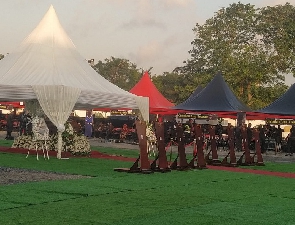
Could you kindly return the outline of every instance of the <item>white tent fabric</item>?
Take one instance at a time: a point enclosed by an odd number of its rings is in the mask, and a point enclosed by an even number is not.
[[[32,89],[32,85],[59,85],[75,87],[85,91],[86,97],[81,92],[81,102],[88,100],[87,105],[93,100],[97,101],[92,106],[99,107],[98,103],[104,105],[105,100],[116,99],[114,102],[108,102],[108,107],[116,107],[124,102],[124,106],[128,105],[131,108],[137,107],[134,95],[122,89],[111,83],[97,73],[77,51],[74,45],[61,26],[52,5],[39,24],[26,39],[22,42],[20,46],[16,51],[9,54],[0,61],[0,87],[4,86],[15,89],[2,96],[2,90],[0,94],[0,99],[4,100],[8,97],[11,99],[36,98]],[[20,97],[18,90],[22,92]],[[117,97],[123,97],[123,101]],[[30,93],[28,97],[26,93]],[[96,100],[100,97],[100,101]]]
[[[62,140],[62,133],[65,129],[64,125],[68,118],[81,92],[82,91],[78,88],[69,87],[52,85],[52,86],[37,85],[32,87],[35,92],[38,100],[44,112],[55,126],[57,127],[58,133],[58,151],[57,158],[61,158]]]
[[[11,53],[0,61],[0,101],[21,101],[37,99],[48,118],[61,130],[62,126],[66,121],[73,109],[110,108],[125,108],[138,109],[137,102],[138,97],[126,91],[111,83],[97,73],[77,51],[73,43],[64,30],[59,21],[52,5],[38,25],[26,39],[24,40],[16,51]],[[142,102],[146,102],[143,98]],[[145,106],[148,110],[148,105]]]

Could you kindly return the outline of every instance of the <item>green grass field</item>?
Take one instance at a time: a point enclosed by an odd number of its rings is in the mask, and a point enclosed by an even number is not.
[[[71,158],[67,160],[60,160],[52,158],[48,161],[38,160],[32,156],[27,159],[21,154],[0,153],[0,166],[24,168],[74,174],[89,175],[93,177],[74,180],[67,180],[34,182],[0,186],[0,224],[99,224],[117,225],[150,224],[156,225],[175,224],[288,224],[295,224],[294,216],[295,212],[295,179],[213,170],[209,169],[203,170],[175,171],[164,173],[143,174],[121,173],[112,170],[118,167],[130,167],[133,163],[120,161],[88,158]],[[263,167],[255,168],[276,171],[294,171],[294,164],[288,163],[284,164],[268,163]],[[107,148],[103,149],[97,147],[93,149],[107,153],[125,155],[129,157],[138,157],[136,151],[130,150],[111,149]],[[5,145],[0,141],[0,145]]]

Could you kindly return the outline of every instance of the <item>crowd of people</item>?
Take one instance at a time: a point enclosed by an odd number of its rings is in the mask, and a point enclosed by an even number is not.
[[[253,127],[251,123],[248,123],[248,125],[244,124],[234,127],[234,135],[235,151],[243,151],[244,140],[247,139],[247,143],[250,150],[255,150],[255,142],[253,134],[254,129],[259,131],[259,139],[262,153],[263,153],[269,150],[273,150],[277,152],[281,151],[286,153],[286,155],[293,155],[295,152],[295,125],[293,125],[287,137],[283,139],[283,131],[280,125],[275,126],[270,124]],[[106,140],[115,139],[119,142],[123,142],[127,141],[136,142],[137,138],[135,123],[125,122],[123,120],[121,127],[115,127],[110,120],[105,122],[96,120],[95,121],[91,111],[88,111],[83,125],[79,122],[79,131],[89,138],[94,137]],[[185,123],[173,121],[164,121],[165,141],[168,144],[171,140],[176,141],[176,127],[180,125],[183,127],[185,145],[194,141],[195,137],[194,131],[195,123],[194,119],[188,119]],[[21,114],[18,115],[18,125],[19,135],[26,135],[31,134],[31,121],[32,119],[29,113],[24,110]],[[228,127],[223,127],[220,122],[219,124],[214,125],[214,127],[217,143],[217,147],[222,147],[222,149],[228,149],[228,138],[227,133]],[[14,127],[13,123],[15,119],[13,113],[6,115],[5,119],[6,121],[6,133],[7,131],[6,139],[13,139],[12,134]],[[202,126],[204,138],[204,146],[208,148],[210,145],[209,130],[212,125],[206,124]],[[154,127],[152,122],[150,127]],[[230,123],[228,126],[232,126]]]
[[[245,124],[241,123],[239,126],[233,127],[234,133],[234,144],[236,152],[243,151],[243,144],[247,142],[249,150],[255,150],[255,142],[253,133],[254,129],[259,132],[259,140],[262,153],[271,150],[278,152],[282,151],[287,153],[287,155],[292,155],[295,151],[295,126],[293,125],[288,136],[284,140],[283,135],[283,131],[280,125],[270,125],[270,124],[253,127],[251,123]],[[214,126],[217,143],[217,147],[221,147],[224,149],[228,149],[228,127],[231,126],[229,123],[227,128],[223,126],[219,123],[220,124],[214,125]],[[195,137],[194,130],[195,123],[193,119],[189,119],[188,121],[182,124],[184,132],[184,138],[186,145],[193,141]],[[204,138],[204,142],[206,147],[210,146],[210,142],[209,131],[212,125],[206,124],[202,126]],[[176,137],[176,129],[177,123],[173,122],[168,126],[167,133],[168,139],[172,139]]]

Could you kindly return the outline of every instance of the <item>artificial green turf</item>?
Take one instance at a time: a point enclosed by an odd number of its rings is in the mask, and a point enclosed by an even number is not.
[[[139,155],[139,150],[133,150],[123,149],[119,149],[107,147],[92,146],[91,149],[93,151],[99,151],[99,152],[111,155],[121,155],[127,157],[133,158],[137,158]]]
[[[0,140],[0,146],[5,147],[11,147],[14,141],[12,140]]]
[[[277,172],[282,172],[295,173],[295,164],[291,162],[277,163],[271,162],[267,162],[266,161],[265,166],[242,166],[242,168],[246,168],[258,170],[263,170]]]
[[[67,160],[59,160],[53,157],[49,161],[41,160],[37,161],[35,156],[30,156],[27,160],[23,154],[0,153],[0,166],[24,168],[94,176],[90,178],[84,178],[76,180],[68,180],[33,182],[0,186],[0,224],[108,224],[112,225],[153,224],[230,224],[294,224],[295,202],[295,179],[214,170],[206,169],[202,170],[174,171],[167,173],[139,174],[114,172],[112,168],[132,166],[132,162],[126,162],[102,159],[84,158],[71,158]],[[295,164],[287,163],[268,163],[263,167],[256,167],[278,171],[291,171]],[[122,150],[113,149],[111,154],[119,154]]]
[[[91,150],[94,151],[99,151],[99,152],[111,155],[120,155],[126,157],[133,158],[137,158],[139,155],[139,148],[138,150],[120,149],[113,148],[107,147],[92,147]],[[177,153],[174,152],[172,153],[169,151],[166,152],[167,159],[168,161],[171,157],[171,160],[173,160],[177,157]],[[149,155],[149,158],[152,160],[154,157],[155,156]]]
[[[174,171],[170,173],[140,174],[134,174],[113,172],[108,176],[100,176],[76,180],[37,182],[0,187],[1,201],[3,206],[0,210],[2,215],[0,220],[5,224],[168,224],[210,224],[214,223],[225,224],[292,224],[295,203],[294,196],[294,179],[290,179],[257,175],[208,170],[193,170],[189,171]],[[270,183],[276,184],[274,188]],[[17,217],[14,215],[22,215]]]
[[[24,154],[4,153],[0,153],[0,166],[9,167],[24,168],[38,170],[50,171],[63,173],[76,174],[95,176],[99,174],[105,173],[109,173],[113,171],[113,168],[120,166],[121,167],[129,167],[133,164],[130,162],[125,162],[121,161],[109,160],[105,164],[106,160],[90,158],[89,157],[81,158],[77,157],[73,157],[69,159],[64,159],[60,160],[54,157],[51,157],[50,160],[45,160],[41,157],[40,161],[36,160],[36,155],[30,155],[27,159]]]

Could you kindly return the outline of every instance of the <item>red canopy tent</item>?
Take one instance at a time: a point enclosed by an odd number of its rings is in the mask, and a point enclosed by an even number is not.
[[[156,87],[152,82],[147,71],[146,71],[140,80],[129,92],[138,96],[149,97],[149,103],[150,113],[153,114],[166,114],[170,111],[175,111],[170,108],[174,106],[174,104],[169,101],[160,93]]]

